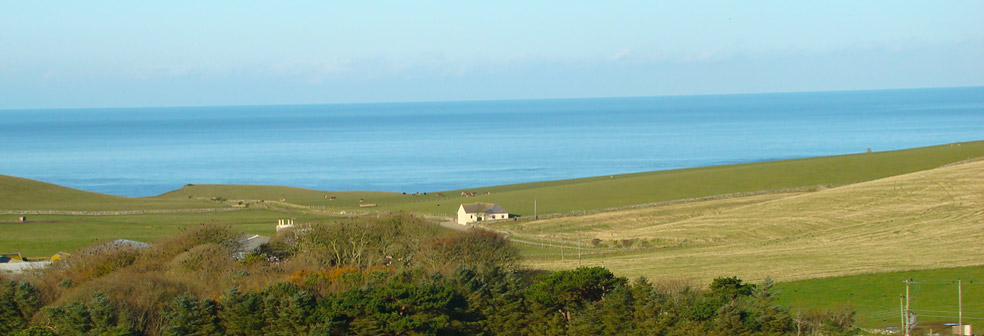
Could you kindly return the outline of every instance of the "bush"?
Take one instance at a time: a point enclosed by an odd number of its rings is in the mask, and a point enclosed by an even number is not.
[[[513,269],[520,257],[518,250],[509,243],[503,235],[491,231],[480,229],[472,229],[464,232],[451,232],[431,239],[424,242],[419,259],[423,265],[438,269],[447,270],[459,265],[484,267],[493,266]]]

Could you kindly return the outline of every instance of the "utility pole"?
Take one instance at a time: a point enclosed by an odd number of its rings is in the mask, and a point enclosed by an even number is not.
[[[537,208],[537,202],[535,198],[534,200],[534,220],[538,219]]]
[[[915,283],[910,279],[902,281],[906,284],[905,303],[905,317],[904,315],[906,329],[904,331],[906,336],[910,336],[911,320],[910,322],[911,313],[909,308],[910,300],[910,284]]]
[[[958,280],[958,325],[960,326],[961,334],[963,334],[964,326],[963,328],[962,319],[962,280]]]
[[[901,293],[899,297],[900,301],[900,311],[901,325],[901,329],[904,331],[908,330],[908,327],[906,323],[906,316],[904,306],[904,298],[902,294]]]

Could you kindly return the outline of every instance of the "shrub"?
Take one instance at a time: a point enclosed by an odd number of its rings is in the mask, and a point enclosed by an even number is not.
[[[519,258],[519,252],[506,239],[503,235],[491,231],[479,229],[473,229],[463,232],[451,232],[434,238],[424,242],[419,260],[425,265],[442,269],[448,269],[458,265],[493,266],[508,268],[514,268]]]

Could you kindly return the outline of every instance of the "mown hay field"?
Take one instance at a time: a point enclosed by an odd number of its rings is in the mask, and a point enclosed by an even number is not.
[[[867,182],[811,192],[769,195],[673,205],[636,210],[527,222],[509,222],[492,225],[495,229],[512,234],[514,239],[545,243],[546,247],[528,248],[527,264],[534,268],[561,269],[585,265],[602,265],[622,276],[692,282],[704,285],[715,277],[732,275],[757,283],[769,275],[778,282],[867,273],[979,265],[984,264],[984,176],[984,161],[977,161]],[[615,247],[626,239],[633,241],[631,248]],[[599,247],[592,247],[591,239],[600,239]],[[578,244],[581,248],[580,263],[576,254]]]

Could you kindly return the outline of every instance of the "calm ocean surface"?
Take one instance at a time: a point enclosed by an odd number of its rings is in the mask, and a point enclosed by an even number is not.
[[[129,196],[150,196],[179,188],[185,184],[275,184],[330,190],[435,191],[471,187],[757,161],[888,150],[984,139],[984,87],[938,89],[593,99],[325,105],[33,110],[1,110],[0,120],[0,173],[45,181],[90,191]]]

